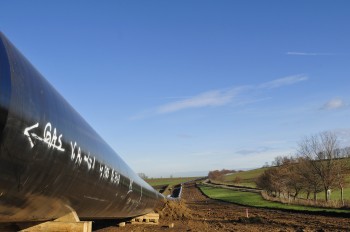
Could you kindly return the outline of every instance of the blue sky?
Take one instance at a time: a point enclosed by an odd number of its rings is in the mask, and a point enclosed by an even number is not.
[[[0,5],[0,29],[34,65],[136,172],[143,172],[150,176],[186,175],[201,173],[216,169],[244,169],[262,166],[266,162],[271,162],[275,156],[294,154],[298,143],[303,137],[326,130],[336,131],[343,146],[350,146],[350,127],[349,123],[350,85],[350,1],[179,1],[2,1]]]

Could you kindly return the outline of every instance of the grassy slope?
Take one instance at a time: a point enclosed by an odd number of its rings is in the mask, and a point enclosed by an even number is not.
[[[258,176],[262,174],[264,171],[268,169],[269,168],[258,168],[260,169],[256,169],[247,171],[240,172],[225,176],[224,181],[225,183],[229,183],[232,184],[236,177],[239,177],[241,180],[241,182],[235,185],[238,185],[248,187],[256,187],[255,180]]]
[[[311,207],[295,205],[291,205],[268,201],[262,198],[262,197],[259,193],[243,192],[225,189],[212,187],[203,185],[199,185],[202,191],[209,197],[215,199],[221,200],[238,204],[256,207],[260,207],[278,209],[292,210],[305,211],[321,211],[341,213],[350,213],[350,210],[330,209]]]
[[[241,182],[240,183],[235,185],[250,187],[256,187],[255,180],[261,174],[266,170],[270,168],[259,168],[257,169],[235,173],[231,175],[225,176],[224,182],[228,184],[234,184],[234,183],[233,182],[236,177],[240,177],[241,178]],[[340,190],[338,189],[332,189],[331,199],[336,200],[340,200]],[[344,190],[344,199],[350,201],[350,186],[346,186]],[[324,193],[325,192],[322,192],[317,195],[319,199],[323,199],[325,198]],[[301,193],[299,197],[305,197],[306,199],[306,194]],[[347,182],[350,183],[350,173],[347,178]]]

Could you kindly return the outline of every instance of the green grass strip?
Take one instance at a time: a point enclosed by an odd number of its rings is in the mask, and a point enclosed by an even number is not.
[[[292,205],[269,201],[265,200],[259,193],[245,192],[208,186],[202,185],[198,185],[204,194],[211,198],[228,202],[249,206],[263,208],[277,209],[299,211],[325,212],[340,213],[350,213],[350,210],[349,210],[322,208],[313,207],[296,205]]]

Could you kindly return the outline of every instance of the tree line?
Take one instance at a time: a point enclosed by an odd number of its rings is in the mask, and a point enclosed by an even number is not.
[[[238,170],[233,170],[221,169],[223,170],[219,170],[209,171],[208,176],[209,179],[214,181],[223,182],[224,180],[225,175],[231,174],[239,172],[243,172],[241,170],[237,171]]]
[[[340,188],[342,205],[344,205],[344,189],[346,181],[346,176],[349,171],[349,162],[350,148],[340,148],[338,139],[335,133],[326,131],[309,137],[305,137],[298,145],[297,154],[294,156],[280,156],[276,157],[273,163],[273,167],[268,169],[256,179],[257,187],[266,191],[270,196],[277,197],[285,196],[296,198],[302,192],[306,193],[306,198],[309,200],[312,195],[313,199],[316,203],[318,193],[323,192],[327,203],[330,199],[332,189]]]

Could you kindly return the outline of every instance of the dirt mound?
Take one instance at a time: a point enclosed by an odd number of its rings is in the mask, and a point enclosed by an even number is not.
[[[156,212],[159,213],[160,217],[160,219],[165,218],[173,220],[190,219],[192,219],[192,212],[187,206],[184,200],[174,201],[168,200],[165,204],[165,206],[160,210]]]

